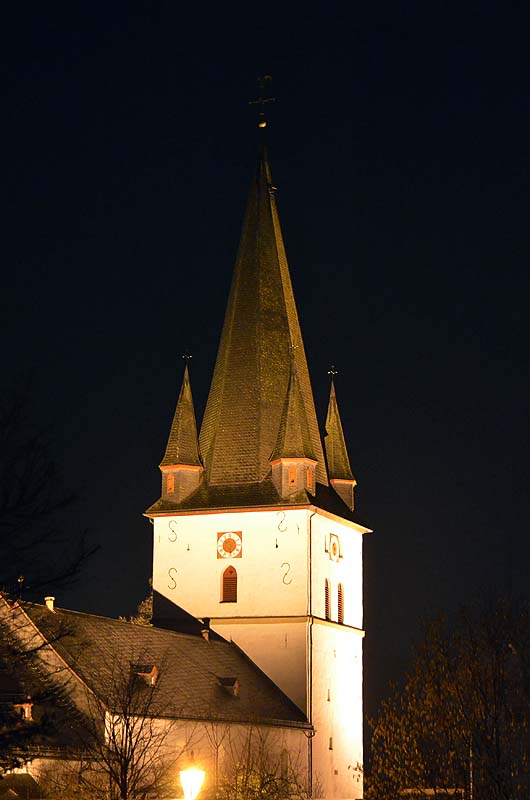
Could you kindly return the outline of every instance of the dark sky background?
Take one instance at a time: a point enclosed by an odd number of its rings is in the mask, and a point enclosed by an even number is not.
[[[277,102],[270,112],[270,160],[318,410],[323,420],[331,363],[338,367],[337,391],[357,486],[357,513],[376,533],[365,540],[366,701],[372,712],[390,678],[398,679],[425,617],[485,594],[528,592],[530,484],[528,451],[529,237],[529,15],[523,3],[470,3],[351,4],[283,5],[200,4],[195,12],[169,2],[21,4],[4,16],[1,55],[8,87],[3,99],[2,385],[9,388],[22,375],[33,375],[32,410],[37,423],[52,427],[54,453],[66,481],[80,497],[65,521],[73,539],[85,528],[100,549],[74,587],[57,595],[59,605],[101,614],[131,613],[145,594],[151,569],[151,527],[141,512],[159,496],[161,461],[181,379],[183,351],[193,352],[192,383],[199,420],[206,401],[256,149],[255,110],[248,106],[258,74],[271,73]]]

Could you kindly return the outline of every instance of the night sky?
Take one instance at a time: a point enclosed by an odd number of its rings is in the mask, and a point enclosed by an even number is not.
[[[58,593],[57,605],[108,615],[130,614],[145,594],[151,569],[151,526],[141,513],[160,495],[159,469],[182,375],[182,352],[192,352],[191,378],[199,421],[205,404],[223,318],[245,202],[257,151],[254,98],[258,74],[271,73],[277,102],[270,108],[269,151],[277,198],[319,416],[324,419],[331,363],[337,368],[336,387],[357,488],[357,514],[376,534],[365,538],[366,701],[372,712],[390,678],[398,680],[424,618],[480,596],[528,592],[530,485],[528,449],[529,237],[529,13],[516,3],[381,3],[372,11],[360,4],[284,5],[199,4],[195,13],[169,2],[39,4],[30,2],[4,13],[1,55],[8,86],[3,102],[3,272],[1,302],[2,388],[31,375],[33,419],[53,431],[53,451],[66,481],[80,496],[65,520],[73,539],[84,529],[100,548],[72,589]]]

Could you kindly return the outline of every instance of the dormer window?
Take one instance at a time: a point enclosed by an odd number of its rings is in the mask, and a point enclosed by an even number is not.
[[[159,672],[157,665],[150,662],[150,664],[137,664],[133,666],[133,672],[149,686],[154,687],[157,683]]]
[[[220,686],[229,694],[234,697],[239,697],[240,689],[240,683],[236,677],[228,677],[216,676]]]
[[[19,703],[14,703],[13,707],[23,720],[28,721],[32,721],[32,710],[33,704],[29,696],[26,701]]]

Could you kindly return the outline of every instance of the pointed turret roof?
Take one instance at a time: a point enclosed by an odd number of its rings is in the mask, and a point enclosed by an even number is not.
[[[209,486],[262,482],[270,472],[270,458],[276,447],[285,404],[289,393],[292,354],[295,361],[301,406],[305,413],[307,456],[318,462],[316,481],[327,486],[328,481],[307,365],[275,200],[275,194],[265,149],[259,156],[257,173],[251,186],[219,350],[200,435],[200,447]]]
[[[325,444],[328,468],[330,479],[349,480],[354,480],[350,464],[345,440],[340,416],[338,408],[334,383],[332,378],[325,428],[326,428]]]
[[[201,466],[199,454],[196,421],[188,368],[187,364],[184,371],[183,380],[172,424],[164,457],[160,465],[160,467],[177,465]]]
[[[271,461],[278,458],[312,458],[312,445],[299,381],[294,358],[292,358],[292,366],[288,389],[280,424],[276,445],[271,457]]]

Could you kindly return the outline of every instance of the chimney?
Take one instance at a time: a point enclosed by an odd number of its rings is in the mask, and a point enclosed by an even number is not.
[[[201,634],[205,641],[209,641],[210,635],[210,618],[206,617],[202,620],[204,626],[201,630]]]
[[[54,606],[55,596],[47,596],[44,598],[46,606],[49,611],[54,612]]]

